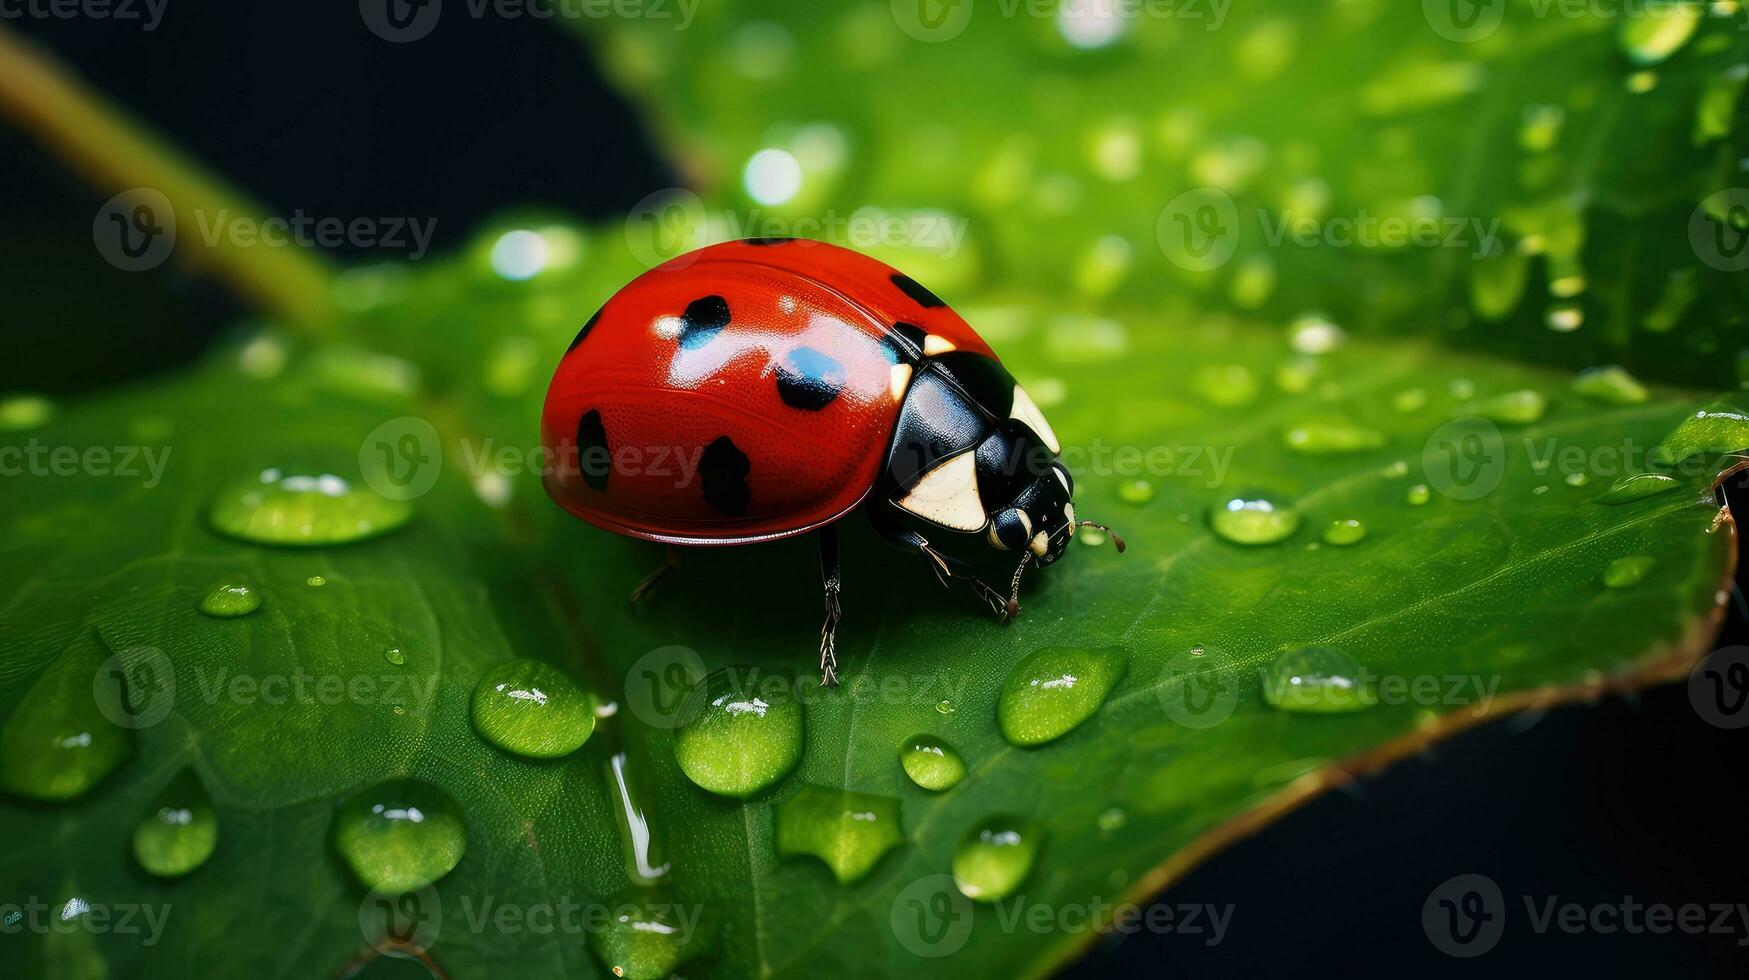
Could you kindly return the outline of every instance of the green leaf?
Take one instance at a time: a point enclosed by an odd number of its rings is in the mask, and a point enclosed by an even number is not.
[[[1552,16],[1531,0],[1490,5],[1471,26],[1440,18],[1440,6],[1379,0],[1316,5],[1299,0],[1133,7],[1071,3],[824,5],[807,0],[754,0],[729,7],[704,5],[685,29],[662,17],[577,19],[611,76],[656,117],[655,130],[715,204],[716,235],[797,234],[892,247],[870,217],[920,221],[955,234],[908,234],[905,267],[941,288],[1022,281],[1054,293],[1146,303],[1193,295],[1199,308],[1288,319],[1316,309],[1357,330],[1426,336],[1572,367],[1620,360],[1646,376],[1716,388],[1734,386],[1744,279],[1734,255],[1744,229],[1723,225],[1743,202],[1738,161],[1749,155],[1749,136],[1732,112],[1749,52],[1742,11],[1687,3],[1616,15]],[[744,167],[766,148],[790,153],[801,166],[802,183],[788,202],[760,201],[743,186]],[[1173,239],[1206,232],[1227,246],[1206,259],[1185,254]],[[919,263],[950,266],[957,284]],[[1098,10],[1129,12],[1101,23]]]
[[[955,942],[953,965],[992,974],[1047,972],[1093,940],[1090,932],[1004,930],[1001,909],[961,902],[951,884],[957,846],[990,819],[1027,821],[1040,850],[1014,895],[1053,907],[1149,895],[1224,843],[1323,789],[1486,716],[1680,677],[1710,638],[1733,541],[1714,526],[1708,469],[1678,468],[1681,490],[1611,507],[1593,499],[1702,403],[1697,394],[1654,386],[1645,401],[1623,406],[1572,396],[1570,376],[1408,342],[1326,341],[1306,356],[1279,330],[1215,319],[1105,308],[1099,318],[1032,294],[949,296],[1003,353],[1065,439],[1081,513],[1117,527],[1129,552],[1083,544],[1028,584],[1019,621],[1004,629],[970,593],[943,591],[919,561],[888,551],[857,518],[846,523],[842,687],[823,692],[813,678],[821,597],[811,542],[692,552],[642,605],[626,598],[664,552],[575,522],[546,499],[532,465],[543,382],[579,323],[635,268],[608,235],[524,284],[496,280],[474,252],[422,271],[363,269],[342,277],[344,344],[307,347],[270,333],[244,338],[189,374],[41,412],[30,427],[0,435],[6,449],[72,447],[82,464],[0,481],[0,724],[32,726],[39,706],[107,690],[103,665],[124,669],[163,717],[127,730],[132,753],[76,801],[0,803],[0,832],[18,842],[0,861],[7,896],[35,896],[45,923],[68,901],[169,910],[157,935],[26,930],[8,940],[26,971],[333,973],[370,954],[372,901],[335,848],[337,805],[361,789],[408,777],[436,785],[466,813],[466,852],[434,888],[441,911],[429,955],[453,977],[525,972],[602,976],[601,960],[700,975],[900,975]],[[672,709],[706,670],[731,667],[748,683],[782,683],[805,707],[801,762],[746,802],[704,793],[676,765]],[[350,478],[433,475],[406,525],[365,541],[326,547],[267,547],[214,532],[206,511],[226,488],[273,468]],[[469,705],[480,677],[516,657],[546,660],[616,707],[575,754],[545,761],[506,753],[474,732]],[[1128,665],[1093,715],[1050,743],[1021,749],[1000,735],[996,705],[1012,664],[1049,647],[1122,650]],[[217,847],[204,865],[173,881],[142,874],[126,844],[169,784],[191,770],[218,818]],[[1336,647],[1364,667],[1377,704],[1324,716],[1269,707],[1262,673],[1283,652]],[[851,827],[786,830],[795,856],[780,858],[774,810],[807,788],[897,800],[899,845]],[[1208,515],[1232,498],[1271,500],[1301,517],[1284,541],[1245,546],[1215,535]],[[965,759],[966,777],[939,793],[912,784],[900,756],[922,734],[944,739]],[[1467,405],[1540,392],[1544,411],[1523,425],[1469,418]],[[239,583],[261,596],[259,609],[222,620],[197,610],[215,587]],[[1286,434],[1316,422],[1380,434],[1311,454]],[[614,910],[646,922],[681,923],[685,947],[652,949]],[[163,469],[96,458],[87,449],[148,445]],[[1348,518],[1365,522],[1358,543],[1326,544],[1319,531]],[[937,934],[917,912],[940,907],[968,925]],[[637,878],[667,868],[653,892]],[[1629,557],[1639,576],[1608,572]]]

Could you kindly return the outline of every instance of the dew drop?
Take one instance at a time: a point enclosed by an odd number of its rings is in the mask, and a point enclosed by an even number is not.
[[[1323,540],[1329,544],[1339,546],[1349,546],[1359,542],[1365,538],[1367,531],[1363,523],[1356,518],[1333,520],[1326,528],[1323,534]]]
[[[1427,484],[1414,484],[1406,490],[1406,501],[1413,506],[1423,506],[1431,501],[1431,491]]]
[[[1076,532],[1077,540],[1084,545],[1099,548],[1109,543],[1109,535],[1105,531],[1092,527],[1083,527]]]
[[[1613,365],[1587,369],[1576,376],[1573,386],[1575,392],[1587,398],[1608,404],[1621,405],[1639,404],[1648,401],[1649,390],[1622,367]]]
[[[1124,481],[1120,483],[1117,490],[1119,499],[1127,503],[1139,505],[1145,504],[1153,500],[1155,493],[1155,489],[1152,483],[1147,480],[1138,478]]]
[[[1014,892],[1030,872],[1043,837],[1043,831],[1032,821],[1013,816],[995,816],[985,820],[971,831],[956,848],[952,860],[952,871],[955,884],[964,895],[974,901],[995,902]]]
[[[1347,338],[1344,331],[1322,314],[1312,313],[1299,317],[1289,328],[1291,346],[1297,353],[1314,355],[1328,353],[1341,347]]]
[[[1016,745],[1027,746],[1043,744],[1063,736],[1094,715],[1122,676],[1127,665],[1127,657],[1119,648],[1089,649],[1078,647],[1047,647],[1032,652],[1016,662],[1004,682],[997,705],[997,719],[1004,738]]]
[[[697,922],[690,922],[683,914],[689,907],[675,901],[662,891],[643,886],[634,886],[608,899],[608,919],[602,927],[589,929],[589,944],[596,957],[614,976],[628,980],[658,980],[671,976],[701,952],[706,942]]]
[[[311,575],[306,580],[306,585],[317,588],[325,586],[327,582],[326,578],[321,575]]]
[[[1425,408],[1428,402],[1427,392],[1421,388],[1411,388],[1398,392],[1393,396],[1392,403],[1393,407],[1397,412],[1407,414],[1420,411]]]
[[[943,740],[933,735],[920,734],[904,741],[900,753],[901,765],[914,784],[926,790],[943,791],[955,786],[965,775],[966,767],[962,758],[954,748]]]
[[[1675,490],[1683,484],[1675,478],[1664,474],[1652,473],[1643,473],[1621,477],[1596,499],[1599,504],[1617,505],[1635,502]]]
[[[0,788],[35,800],[66,801],[84,794],[132,753],[129,733],[110,721],[94,697],[93,676],[98,673],[100,685],[113,683],[97,658],[72,655],[42,675],[28,690],[0,730]]]
[[[583,745],[595,729],[594,701],[564,670],[534,659],[516,659],[497,665],[483,675],[472,695],[472,719],[475,730],[486,740],[508,752],[534,758],[558,758],[569,754]]]
[[[1252,370],[1241,364],[1206,365],[1197,369],[1192,378],[1192,387],[1212,404],[1223,407],[1237,407],[1249,404],[1255,400],[1259,391],[1259,382]]]
[[[1360,710],[1376,703],[1376,697],[1363,686],[1360,665],[1344,651],[1328,647],[1311,647],[1284,652],[1271,664],[1265,676],[1264,697],[1272,706],[1285,711],[1309,713],[1333,713]]]
[[[1361,452],[1381,448],[1387,442],[1384,433],[1375,430],[1343,423],[1324,423],[1303,424],[1289,429],[1283,435],[1284,444],[1293,451],[1308,455],[1325,455]]]
[[[397,666],[404,665],[406,660],[404,653],[398,648],[389,648],[384,651],[384,658],[389,663]]]
[[[1232,543],[1244,545],[1268,545],[1284,540],[1296,531],[1300,522],[1299,514],[1292,508],[1266,497],[1234,497],[1211,510],[1209,519],[1211,528],[1218,536]]]
[[[388,499],[335,475],[288,475],[278,469],[266,469],[254,479],[232,484],[217,495],[208,513],[211,526],[219,533],[248,542],[267,545],[326,546],[365,540],[398,529],[412,517],[412,507],[405,501]]]
[[[899,824],[899,800],[890,797],[805,784],[792,796],[775,806],[775,849],[780,856],[814,856],[827,864],[840,884],[849,884],[866,876],[885,853],[904,840]]]
[[[434,786],[418,779],[400,779],[383,782],[354,794],[342,805],[335,822],[335,845],[357,878],[366,888],[397,893],[420,889],[446,875],[460,860],[466,848],[466,827],[461,807],[451,796]]]
[[[1567,474],[1564,478],[1564,482],[1569,486],[1574,487],[1581,487],[1585,485],[1589,482],[1589,477],[1584,471],[1575,471]]]
[[[1656,562],[1651,556],[1630,556],[1615,559],[1606,568],[1602,576],[1603,583],[1607,588],[1618,589],[1630,587],[1642,581]]]
[[[1545,324],[1551,330],[1558,333],[1570,333],[1578,330],[1584,325],[1585,317],[1583,307],[1574,303],[1559,303],[1550,306],[1545,315]]]
[[[950,715],[954,713],[956,709],[950,700],[943,699],[937,702],[935,706],[935,710],[942,715]]]
[[[217,586],[204,596],[197,606],[199,612],[213,618],[224,619],[237,618],[253,612],[261,606],[262,601],[259,593],[249,586],[238,583],[228,583]]]
[[[758,668],[746,666],[716,670],[695,687],[682,712],[687,720],[675,736],[674,751],[681,770],[696,785],[720,796],[747,798],[779,781],[795,767],[802,754],[804,734],[803,710],[785,678],[770,673],[758,680]]]
[[[1122,828],[1127,821],[1127,814],[1120,807],[1110,807],[1100,813],[1097,818],[1096,823],[1100,830],[1110,833]]]
[[[158,799],[156,804],[135,828],[132,841],[134,855],[142,868],[153,875],[168,878],[186,875],[201,866],[212,855],[217,843],[218,823],[209,794],[192,771],[185,771],[176,777]]]
[[[1468,403],[1455,412],[1459,415],[1477,416],[1499,423],[1517,425],[1529,424],[1540,420],[1547,411],[1548,401],[1541,393],[1529,389],[1510,392]]]

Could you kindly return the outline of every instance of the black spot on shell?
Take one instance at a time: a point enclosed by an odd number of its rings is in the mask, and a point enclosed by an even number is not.
[[[746,482],[750,467],[749,458],[725,435],[719,437],[708,445],[702,454],[699,465],[703,494],[707,502],[725,515],[740,516],[746,512],[750,496],[750,490]]]
[[[579,419],[576,436],[580,473],[586,484],[594,490],[600,492],[605,491],[611,467],[611,455],[604,426],[599,411],[591,409]]]
[[[796,240],[792,237],[756,237],[741,240],[743,244],[754,246],[773,246],[780,245]]]
[[[801,347],[792,351],[777,365],[776,376],[778,391],[784,403],[794,408],[813,411],[822,409],[838,397],[846,381],[846,371],[840,362],[812,348]]]
[[[682,325],[679,341],[681,348],[689,350],[696,349],[710,342],[730,322],[730,312],[726,299],[717,295],[711,295],[692,301],[682,315]]]
[[[929,290],[908,276],[901,274],[894,274],[890,280],[909,297],[924,308],[931,308],[942,307],[946,305],[943,301]]]
[[[598,309],[581,328],[567,349],[567,353],[577,348],[595,327],[601,318],[602,310]]]
[[[927,333],[922,327],[903,321],[894,324],[892,328],[882,339],[884,351],[890,363],[917,363],[922,357],[923,346]]]

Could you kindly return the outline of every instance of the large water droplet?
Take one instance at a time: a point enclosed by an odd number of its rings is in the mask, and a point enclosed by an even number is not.
[[[1011,816],[996,816],[987,819],[971,831],[955,850],[952,861],[954,883],[965,896],[975,901],[995,902],[1013,893],[1031,870],[1043,837],[1043,831],[1033,821]]]
[[[202,599],[197,607],[198,611],[208,616],[221,619],[236,618],[249,614],[261,606],[261,598],[258,592],[246,585],[238,583],[218,585]]]
[[[1376,703],[1376,697],[1363,686],[1360,664],[1342,650],[1326,647],[1314,647],[1288,651],[1280,655],[1267,670],[1264,686],[1265,699],[1274,707],[1289,711],[1311,713],[1330,713],[1360,710]]]
[[[1351,518],[1332,521],[1326,528],[1322,539],[1327,543],[1338,546],[1346,546],[1356,544],[1365,538],[1367,531],[1362,521]]]
[[[231,485],[217,495],[209,513],[210,524],[219,533],[256,544],[315,546],[335,545],[368,539],[399,528],[412,517],[412,507],[405,501],[388,499],[333,474],[309,475],[288,475],[278,469],[267,469],[256,478]]]
[[[1290,507],[1265,497],[1234,497],[1211,510],[1209,520],[1212,530],[1220,537],[1230,542],[1245,545],[1262,545],[1276,543],[1292,535],[1300,523],[1299,514]]]
[[[82,795],[129,756],[132,749],[128,732],[109,721],[94,695],[94,682],[109,693],[125,682],[107,668],[116,661],[102,662],[99,657],[69,654],[62,662],[51,668],[30,687],[0,731],[0,787],[28,798],[62,802]],[[128,695],[124,692],[117,700],[126,705]]]
[[[1127,667],[1127,656],[1118,648],[1046,647],[1030,653],[1016,663],[1005,680],[998,700],[997,717],[1003,735],[1013,744],[1025,746],[1042,744],[1063,736],[1096,713]]]
[[[1716,403],[1694,413],[1681,423],[1653,452],[1653,461],[1666,465],[1671,465],[1703,453],[1733,453],[1749,448],[1749,416],[1734,407]]]
[[[1548,403],[1546,397],[1537,391],[1525,389],[1506,393],[1468,403],[1457,410],[1458,415],[1476,416],[1500,423],[1520,425],[1533,423],[1541,419],[1546,412]]]
[[[397,893],[420,889],[447,874],[460,860],[466,848],[466,828],[461,806],[444,791],[419,779],[402,779],[385,782],[360,791],[345,802],[335,820],[335,845],[358,879],[368,888]]]
[[[1574,391],[1582,396],[1608,404],[1624,405],[1645,403],[1649,397],[1649,390],[1622,367],[1613,365],[1587,369],[1578,375],[1573,384]]]
[[[152,810],[136,827],[133,837],[133,851],[138,862],[147,872],[162,877],[176,877],[190,873],[202,865],[215,850],[218,834],[218,823],[209,794],[192,771],[184,771],[171,782]]]
[[[699,908],[668,899],[662,891],[635,886],[616,895],[608,903],[609,915],[604,927],[589,930],[591,951],[614,976],[628,980],[658,980],[673,975],[705,946],[705,937],[697,917],[687,914]]]
[[[1308,455],[1338,454],[1366,451],[1382,447],[1387,442],[1384,433],[1368,428],[1342,423],[1318,422],[1292,427],[1284,433],[1284,443],[1290,449]]]
[[[813,855],[828,865],[841,885],[857,881],[869,873],[884,854],[904,839],[899,825],[899,800],[889,797],[804,784],[799,791],[778,805],[775,811],[775,850],[782,856]]]
[[[1674,490],[1681,486],[1681,481],[1665,474],[1643,473],[1622,477],[1595,500],[1602,504],[1623,504],[1638,501]]]
[[[682,716],[688,719],[675,736],[675,756],[684,774],[700,787],[718,795],[743,798],[751,796],[786,776],[800,760],[803,744],[803,708],[793,697],[788,680],[776,674],[759,677],[757,667],[724,668],[709,675],[692,693]]]
[[[900,754],[901,764],[907,774],[916,785],[927,790],[943,791],[955,785],[965,776],[966,768],[963,759],[954,748],[943,740],[933,735],[921,734],[904,741]]]
[[[496,665],[484,675],[473,690],[472,717],[475,730],[488,741],[509,752],[535,758],[559,758],[576,750],[589,738],[595,727],[594,700],[559,668],[538,660],[519,659]]]
[[[1602,576],[1603,585],[1615,589],[1626,588],[1641,582],[1655,564],[1655,559],[1649,556],[1631,556],[1614,559],[1606,568]]]

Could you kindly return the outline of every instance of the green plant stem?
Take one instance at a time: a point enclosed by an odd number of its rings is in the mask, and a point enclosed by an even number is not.
[[[236,217],[260,215],[261,209],[131,119],[47,54],[0,23],[0,116],[34,137],[94,187],[111,194],[138,187],[154,188],[171,201],[181,230],[176,255],[200,270],[226,283],[248,301],[299,326],[319,331],[330,323],[330,265],[324,257],[308,249],[238,245],[222,235],[210,242],[199,232],[203,217],[208,225],[222,213]]]

